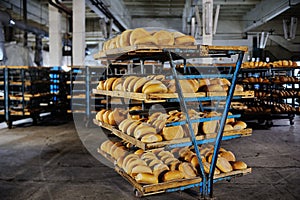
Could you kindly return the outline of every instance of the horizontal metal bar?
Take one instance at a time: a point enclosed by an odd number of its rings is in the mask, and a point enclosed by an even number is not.
[[[225,78],[230,79],[232,78],[232,74],[203,74],[201,75],[178,75],[178,78],[182,80],[185,79],[190,79],[205,78]],[[173,79],[173,76],[167,76],[166,79]]]
[[[221,119],[221,116],[215,116],[217,117],[206,118],[202,118],[190,120],[192,124],[193,123],[204,122],[210,121],[219,120]],[[186,124],[186,120],[182,121],[176,122],[174,122],[166,124],[167,128],[169,126],[177,126]],[[228,118],[229,119],[234,118],[238,118],[242,116],[239,114],[235,114],[237,115],[228,115],[227,119]]]

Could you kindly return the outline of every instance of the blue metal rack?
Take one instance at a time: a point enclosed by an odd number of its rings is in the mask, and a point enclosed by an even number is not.
[[[114,60],[139,60],[143,62],[148,59],[157,60],[164,62],[169,62],[172,75],[166,76],[167,78],[175,80],[177,95],[178,93],[178,98],[169,98],[165,100],[168,102],[179,102],[181,109],[186,115],[186,120],[167,124],[167,126],[174,126],[187,124],[190,131],[190,141],[167,145],[166,148],[172,148],[190,146],[194,146],[195,152],[197,156],[199,164],[202,181],[198,183],[182,186],[180,187],[167,189],[166,192],[172,192],[193,187],[200,187],[200,191],[201,197],[213,197],[213,183],[222,180],[228,180],[232,176],[228,176],[214,179],[214,173],[218,154],[222,140],[228,140],[241,137],[240,135],[223,136],[223,131],[225,124],[227,118],[235,118],[241,115],[236,115],[228,116],[231,100],[240,97],[234,96],[234,91],[237,80],[239,70],[240,70],[244,54],[247,48],[243,47],[204,46],[200,45],[196,49],[178,48],[174,47],[170,48],[164,48],[160,51],[156,50],[155,52],[147,51],[147,49],[140,49],[136,46],[129,52],[130,47],[123,52],[119,49],[116,54],[112,53],[103,56],[103,59]],[[185,98],[180,85],[179,80],[184,79],[192,79],[194,78],[228,78],[232,80],[228,91],[227,96],[213,96],[189,98]],[[233,55],[238,55],[237,63],[229,65],[228,68],[229,73],[225,74],[191,74],[179,75],[174,60],[183,60],[184,66],[183,65],[184,72],[190,71],[186,64],[186,60],[190,58],[209,57],[227,57]],[[226,102],[221,116],[217,117],[196,119],[191,119],[188,113],[188,109],[187,102],[213,101],[213,100]],[[216,138],[212,138],[203,140],[197,140],[191,123],[210,121],[219,119],[219,128],[216,135]],[[201,155],[198,146],[207,143],[214,143],[214,148],[212,160],[208,176],[205,172],[203,164],[201,159]],[[205,67],[212,67],[210,66],[202,66]]]

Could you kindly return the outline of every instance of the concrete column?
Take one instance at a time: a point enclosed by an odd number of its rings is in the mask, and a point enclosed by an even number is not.
[[[206,45],[212,45],[213,37],[213,0],[202,0],[202,10],[203,34],[203,44]]]
[[[84,65],[85,53],[85,46],[86,48],[85,41],[85,0],[75,0],[77,1],[73,1],[73,26],[72,47],[72,53],[73,65],[76,66],[82,66]]]
[[[61,66],[62,64],[62,37],[61,28],[62,30],[61,21],[61,15],[57,9],[49,4],[49,57],[50,57],[49,61],[49,65],[52,66]]]

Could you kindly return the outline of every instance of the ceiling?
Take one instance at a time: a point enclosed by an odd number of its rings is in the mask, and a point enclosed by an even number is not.
[[[100,18],[108,18],[101,11],[97,10],[92,2],[101,2],[124,28],[135,28],[142,25],[157,24],[182,31],[183,21],[189,24],[193,16],[195,16],[195,6],[199,6],[200,14],[202,11],[202,0],[110,0],[86,0],[86,41],[90,44],[96,44],[103,39],[103,34],[99,22]],[[214,0],[213,12],[215,17],[217,5],[220,5],[218,29],[217,34],[227,33],[232,33],[230,31],[242,34],[247,30],[247,32],[254,32],[264,30],[270,31],[275,29],[275,33],[282,34],[282,18],[290,18],[290,16],[295,16],[299,18],[300,13],[299,0]],[[48,12],[49,0],[27,0],[27,13],[28,23],[47,31],[49,25],[48,18]],[[0,0],[0,10],[9,12],[14,19],[23,19],[23,0]],[[73,0],[60,0],[59,2],[68,9],[72,10]],[[283,5],[290,8],[281,13]],[[68,27],[61,31],[69,32]],[[114,27],[115,32],[119,32],[118,28]],[[62,12],[64,18],[68,15]],[[64,19],[64,25],[69,22]],[[267,20],[272,13],[272,18]],[[298,30],[297,35],[300,35]],[[266,13],[264,16],[262,13]]]

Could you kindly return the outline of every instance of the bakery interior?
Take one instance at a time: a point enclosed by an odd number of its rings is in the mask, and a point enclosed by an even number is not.
[[[52,199],[191,199],[250,200],[300,199],[300,162],[299,158],[300,124],[300,26],[296,24],[300,16],[300,0],[43,0],[0,0],[0,199]]]

